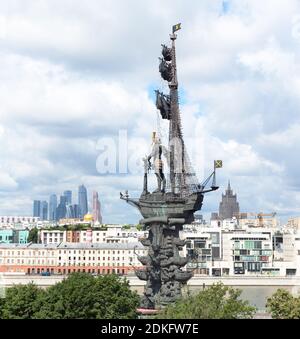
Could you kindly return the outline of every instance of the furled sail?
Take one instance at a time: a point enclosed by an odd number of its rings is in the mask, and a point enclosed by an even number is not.
[[[171,116],[170,97],[170,96],[164,94],[158,91],[156,91],[156,107],[160,112],[163,120],[164,119],[170,120]]]
[[[164,60],[165,59],[160,58],[161,62],[159,68],[160,73],[163,79],[169,82],[171,82],[173,77],[172,70],[172,65]]]
[[[162,54],[164,58],[164,60],[169,62],[170,61],[172,60],[172,49],[167,47],[166,45],[162,45]]]

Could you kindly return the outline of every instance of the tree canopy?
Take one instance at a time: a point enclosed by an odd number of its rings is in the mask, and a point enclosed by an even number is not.
[[[273,319],[300,319],[300,297],[293,297],[291,293],[284,289],[278,289],[271,297],[267,299],[267,303],[266,306],[268,311],[271,315]]]
[[[239,298],[241,294],[240,290],[231,288],[223,285],[224,284],[215,284],[194,295],[189,295],[180,299],[175,303],[168,306],[158,315],[158,318],[167,319],[228,319],[251,318],[254,316],[256,309],[249,304],[248,301],[244,301]]]
[[[2,303],[1,317],[8,319],[131,319],[137,317],[136,310],[139,304],[139,297],[136,292],[131,292],[128,281],[115,275],[109,275],[94,277],[85,273],[74,273],[61,282],[54,285],[45,290],[39,288],[32,284],[8,288],[6,292],[6,297]]]
[[[35,228],[32,228],[29,232],[28,238],[28,242],[37,243],[38,243],[39,238],[39,234],[38,236],[39,232],[38,230],[35,226]]]
[[[0,308],[1,306],[0,317],[3,319],[28,319],[33,318],[36,313],[39,310],[41,297],[46,292],[31,283],[27,285],[19,285],[6,289],[5,298],[1,300]]]

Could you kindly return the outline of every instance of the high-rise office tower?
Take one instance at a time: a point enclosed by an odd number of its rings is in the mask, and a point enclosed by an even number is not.
[[[87,190],[85,186],[84,185],[80,185],[82,186],[79,186],[78,195],[78,200],[79,210],[80,214],[79,217],[82,218],[88,213],[88,205],[87,194]]]
[[[223,220],[226,219],[230,219],[237,215],[240,211],[239,207],[239,203],[237,201],[237,195],[233,193],[232,188],[231,190],[230,182],[228,182],[228,186],[226,191],[225,194],[222,194],[222,201],[220,202],[219,209],[219,219]]]
[[[72,205],[67,205],[66,208],[66,218],[73,218],[73,212]]]
[[[67,205],[71,205],[72,203],[72,191],[68,190],[66,192],[65,190],[63,194],[66,198],[66,201]]]
[[[80,211],[79,206],[78,204],[74,204],[72,205],[73,209],[73,214],[75,219],[76,217],[76,219],[80,217]]]
[[[94,222],[97,222],[102,223],[101,209],[101,205],[99,199],[98,192],[94,191],[93,194],[93,216]]]
[[[55,221],[57,220],[56,216],[57,202],[57,198],[56,194],[52,194],[50,197],[49,202],[49,220],[51,221]]]
[[[34,200],[33,205],[33,217],[40,217],[41,215],[41,201],[37,200]]]
[[[67,205],[66,208],[66,217],[69,218],[73,218],[71,219],[75,218],[75,219],[79,218],[79,206],[78,204],[75,204],[71,205]]]
[[[41,204],[41,220],[48,220],[48,202],[46,201],[42,201]]]
[[[56,216],[57,220],[63,219],[66,218],[67,209],[66,205],[67,206],[66,202],[66,198],[63,194],[63,196],[60,196],[60,202],[56,210]]]

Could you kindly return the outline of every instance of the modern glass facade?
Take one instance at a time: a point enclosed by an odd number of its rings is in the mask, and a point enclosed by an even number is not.
[[[41,201],[37,200],[34,200],[33,205],[33,217],[40,217],[41,215]]]
[[[79,218],[79,205],[75,204],[71,205],[67,205],[66,210],[66,217],[69,218],[75,218],[75,219]]]
[[[49,202],[49,220],[52,221],[56,221],[57,219],[56,215],[57,203],[57,198],[56,194],[52,194],[50,197]]]
[[[268,249],[269,244],[259,239],[243,239],[234,241],[233,256],[235,274],[244,274],[246,270],[250,272],[261,272],[261,270],[264,266],[264,264],[270,262],[270,258],[272,255],[272,248]]]
[[[88,206],[87,191],[86,187],[84,185],[80,185],[82,186],[79,186],[78,195],[78,202],[80,215],[80,218],[83,218],[88,212]]]
[[[61,196],[60,198],[60,202],[56,210],[56,216],[57,220],[63,219],[66,218],[67,210],[66,198],[65,196]]]
[[[72,191],[68,190],[63,192],[65,193],[63,194],[66,198],[66,203],[67,205],[71,205],[72,203]]]
[[[41,216],[40,214],[41,220],[48,220],[48,203],[47,201],[43,201],[42,203],[41,201]]]

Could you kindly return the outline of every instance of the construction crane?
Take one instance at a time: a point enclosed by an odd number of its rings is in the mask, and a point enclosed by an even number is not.
[[[239,220],[240,219],[247,219],[248,215],[248,213],[246,212],[241,212],[237,213],[234,213],[233,216],[234,217]]]
[[[248,215],[255,216],[259,221],[259,227],[263,227],[264,221],[265,218],[263,217],[268,217],[266,216],[272,217],[272,218],[276,216],[276,212],[270,213],[265,213],[262,212],[258,213],[251,213]]]

